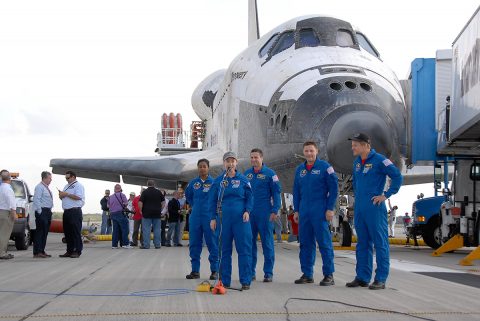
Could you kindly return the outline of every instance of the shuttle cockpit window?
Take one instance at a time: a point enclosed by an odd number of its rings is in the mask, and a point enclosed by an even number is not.
[[[270,53],[270,56],[273,56],[291,47],[294,43],[295,42],[294,37],[294,32],[292,31],[286,31],[281,34],[278,38],[278,40],[275,44]]]
[[[337,33],[336,42],[338,46],[343,47],[350,47],[354,46],[354,41],[352,35],[349,31],[345,30],[338,30]]]
[[[362,34],[360,33],[356,33],[357,39],[361,48],[362,48],[374,56],[378,58],[379,58],[379,55],[375,48],[370,43],[366,37]]]
[[[260,50],[259,53],[259,57],[264,57],[270,50],[278,38],[280,34],[278,33],[276,34],[274,34],[264,45]]]
[[[317,36],[314,31],[315,30],[308,28],[310,29],[301,29],[299,32],[299,43],[298,48],[307,47],[315,47],[320,45],[320,42]]]

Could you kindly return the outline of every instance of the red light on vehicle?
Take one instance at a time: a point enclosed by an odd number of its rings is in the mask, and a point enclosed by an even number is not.
[[[454,216],[460,216],[461,210],[461,208],[457,207],[452,207],[451,210],[451,215]]]

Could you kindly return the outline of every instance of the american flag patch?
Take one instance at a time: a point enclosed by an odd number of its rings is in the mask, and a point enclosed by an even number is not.
[[[276,175],[272,176],[273,183],[274,182],[278,182],[279,180],[278,176]]]
[[[383,162],[383,164],[387,167],[393,164],[389,159],[385,159]]]
[[[327,172],[328,174],[332,174],[335,173],[335,172],[332,166],[331,166],[327,168]]]

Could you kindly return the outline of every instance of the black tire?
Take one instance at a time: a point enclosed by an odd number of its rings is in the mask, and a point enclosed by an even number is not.
[[[352,242],[352,230],[350,224],[346,221],[342,221],[339,227],[338,237],[338,241],[340,246],[348,247],[351,246]]]
[[[18,251],[27,250],[30,244],[31,234],[27,224],[25,224],[24,229],[24,233],[15,236],[15,246]]]
[[[422,237],[425,243],[430,247],[434,249],[438,249],[442,244],[441,240],[440,225],[440,220],[438,215],[436,215],[431,218],[430,219],[424,228],[422,232]]]

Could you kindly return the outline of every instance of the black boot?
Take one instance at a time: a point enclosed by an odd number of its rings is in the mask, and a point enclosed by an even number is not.
[[[295,284],[299,284],[314,283],[314,279],[306,276],[304,273],[300,278],[294,281]]]
[[[326,275],[328,276],[324,276],[323,280],[318,284],[321,286],[330,286],[335,284],[334,280],[333,275]]]
[[[193,270],[190,274],[186,275],[186,279],[199,279],[200,277],[200,276],[199,272],[193,272]]]
[[[367,287],[368,285],[368,283],[357,278],[356,277],[353,281],[346,283],[346,286],[349,287]]]

